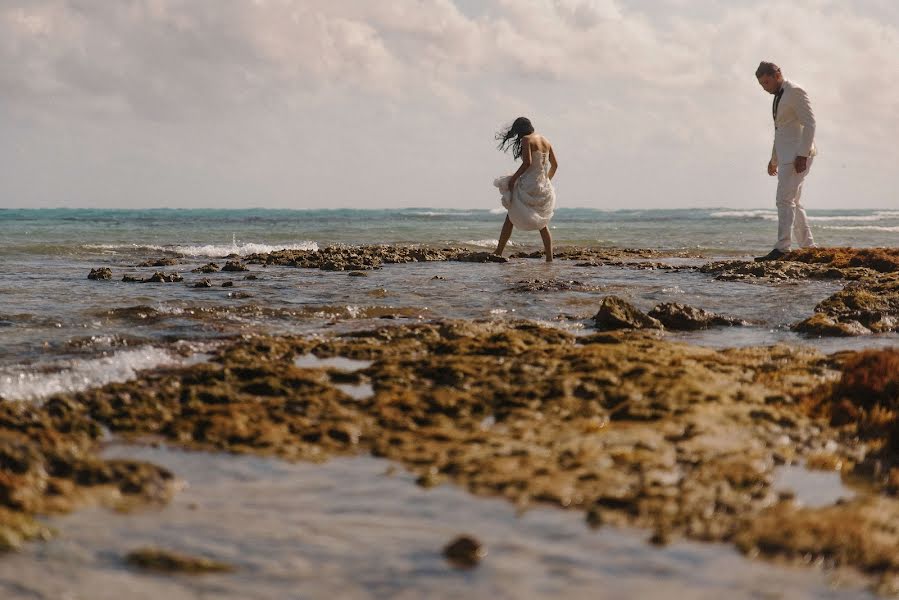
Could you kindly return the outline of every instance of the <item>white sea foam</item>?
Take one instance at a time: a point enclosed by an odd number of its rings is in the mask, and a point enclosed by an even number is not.
[[[899,226],[883,226],[869,225],[847,226],[835,226],[824,226],[823,229],[834,230],[843,230],[866,231],[893,232],[899,232]]]
[[[190,359],[159,347],[149,346],[141,348],[121,351],[99,358],[62,361],[54,366],[61,368],[54,372],[34,372],[33,368],[20,367],[0,371],[0,398],[7,400],[39,400],[58,393],[75,392],[109,383],[126,381],[135,378],[138,372],[143,370],[192,362]]]
[[[445,211],[412,211],[407,214],[419,216],[462,216],[471,215],[475,213],[468,211],[451,211],[453,212]]]
[[[170,251],[171,249],[159,245],[141,244],[86,244],[81,246],[86,249],[97,250],[117,251],[126,250],[142,251],[146,250],[163,251]]]
[[[222,257],[231,254],[237,254],[241,256],[257,253],[268,253],[281,250],[300,250],[315,251],[319,249],[318,244],[312,241],[304,241],[299,243],[291,244],[272,245],[256,243],[252,243],[224,245],[195,245],[173,246],[173,251],[192,257]]]
[[[256,253],[267,253],[282,250],[302,250],[315,251],[320,248],[315,241],[303,241],[298,243],[286,244],[238,243],[236,241],[229,244],[182,245],[163,246],[144,244],[87,244],[82,247],[86,249],[110,251],[156,251],[176,253],[191,257],[205,257],[218,258],[233,254],[244,256]]]
[[[882,220],[888,217],[881,216],[874,214],[876,215],[852,216],[809,216],[808,221],[819,222],[874,222]]]
[[[461,244],[480,247],[495,248],[498,244],[498,239],[483,239],[479,240],[466,240],[461,242]],[[517,244],[510,241],[506,243],[508,247],[513,247],[517,245]]]
[[[507,212],[507,209],[503,207],[497,207],[489,210],[489,213],[492,214],[496,215],[503,214]]]
[[[758,209],[760,210],[746,210],[718,211],[710,213],[710,217],[717,218],[737,219],[742,218],[766,220],[777,220],[777,215],[776,211],[766,210]]]

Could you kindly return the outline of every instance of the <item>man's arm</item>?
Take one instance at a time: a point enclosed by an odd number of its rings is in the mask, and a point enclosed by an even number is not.
[[[802,134],[799,145],[797,149],[797,156],[802,157],[810,157],[812,150],[816,127],[815,117],[810,104],[808,96],[805,91],[800,88],[793,88],[796,94],[795,109],[797,117],[803,128]]]
[[[776,146],[772,143],[772,152],[771,157],[767,166],[767,171],[769,175],[773,176],[777,174],[778,168],[778,161],[776,151]]]

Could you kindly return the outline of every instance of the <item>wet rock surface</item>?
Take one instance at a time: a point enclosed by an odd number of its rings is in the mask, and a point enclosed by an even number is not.
[[[218,272],[220,267],[215,263],[211,262],[203,265],[192,270],[193,273],[211,273]]]
[[[660,304],[649,312],[648,316],[657,320],[663,324],[665,328],[673,330],[684,331],[704,329],[720,326],[746,326],[747,322],[741,319],[723,316],[706,310],[674,302]]]
[[[247,271],[250,269],[248,267],[239,261],[227,261],[220,271],[227,272],[238,272]]]
[[[547,504],[582,511],[591,526],[624,525],[645,528],[659,544],[680,538],[737,543],[744,550],[769,556],[792,555],[817,544],[844,563],[885,577],[897,574],[895,562],[875,558],[896,538],[887,523],[897,511],[899,500],[889,495],[892,471],[886,462],[898,446],[894,380],[874,374],[897,372],[890,357],[847,352],[829,357],[807,348],[782,346],[718,350],[668,342],[640,333],[611,331],[582,337],[528,322],[441,321],[314,338],[257,336],[236,340],[215,350],[211,362],[148,372],[137,380],[50,398],[41,406],[0,401],[0,510],[4,531],[27,533],[35,515],[71,509],[93,497],[163,502],[171,492],[171,474],[144,463],[100,460],[95,453],[105,430],[121,437],[155,435],[183,447],[320,461],[334,455],[369,453],[399,462],[415,474],[421,486],[452,482],[476,494],[502,497],[517,505]],[[822,453],[826,449],[880,491],[831,508],[836,518],[852,522],[858,536],[840,537],[825,527],[811,527],[810,509],[786,508],[772,485],[775,465]],[[370,361],[357,371],[298,366],[297,359],[309,355]],[[341,391],[339,384],[370,384],[373,394],[358,398]],[[790,529],[803,532],[805,542],[792,547],[775,534]]]
[[[177,273],[171,273],[167,274],[163,272],[154,272],[150,277],[143,278],[129,274],[124,275],[121,281],[127,283],[168,283],[183,282],[183,277]]]
[[[160,258],[150,259],[141,263],[136,265],[138,267],[154,267],[171,266],[176,265],[180,262],[177,259],[169,257]]]
[[[595,324],[598,329],[608,330],[627,329],[662,329],[662,323],[656,319],[644,313],[629,303],[617,296],[609,296],[604,298],[598,311],[593,318]]]
[[[106,267],[103,267],[95,269],[92,268],[87,277],[90,280],[112,280],[112,272],[110,268]]]
[[[172,273],[166,274],[162,272],[156,272],[148,278],[142,280],[143,283],[169,283],[182,282],[184,277],[176,273]]]

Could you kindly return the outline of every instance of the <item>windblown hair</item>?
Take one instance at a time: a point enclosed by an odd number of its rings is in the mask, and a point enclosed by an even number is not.
[[[774,76],[780,72],[780,68],[772,62],[762,61],[757,69],[755,73],[757,79],[765,75]]]
[[[535,130],[530,120],[525,117],[518,117],[511,125],[504,128],[496,134],[495,138],[499,143],[498,148],[505,153],[511,147],[514,160],[520,158],[522,151],[522,137],[533,133]]]

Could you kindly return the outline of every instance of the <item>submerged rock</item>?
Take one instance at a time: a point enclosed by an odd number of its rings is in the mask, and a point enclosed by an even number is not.
[[[209,288],[213,287],[211,281],[207,278],[203,278],[203,279],[195,283],[193,287],[196,288]]]
[[[510,290],[514,292],[532,293],[550,291],[588,291],[597,289],[597,286],[590,285],[574,280],[545,280],[535,279],[533,280],[523,280],[516,283]]]
[[[656,319],[669,329],[683,331],[704,329],[717,326],[740,326],[747,325],[746,321],[740,319],[722,316],[706,310],[674,302],[659,304],[648,313],[649,317]]]
[[[90,280],[112,280],[112,272],[110,268],[106,267],[102,267],[94,270],[93,267],[87,277]]]
[[[157,548],[143,548],[130,552],[126,557],[126,562],[133,566],[148,570],[161,572],[194,574],[232,572],[236,569],[232,565],[203,557],[197,557]]]
[[[593,318],[597,328],[609,330],[622,329],[662,329],[662,322],[644,313],[629,303],[617,296],[609,296],[604,298],[599,310]]]
[[[121,282],[132,283],[142,283],[145,279],[129,274],[124,274]]]
[[[232,287],[234,286],[234,282],[229,280],[230,281],[226,281],[221,284],[221,287]]]
[[[458,568],[471,568],[477,566],[481,559],[487,555],[487,551],[479,541],[474,537],[462,535],[456,538],[446,545],[443,550],[443,554],[447,561],[454,566]]]

